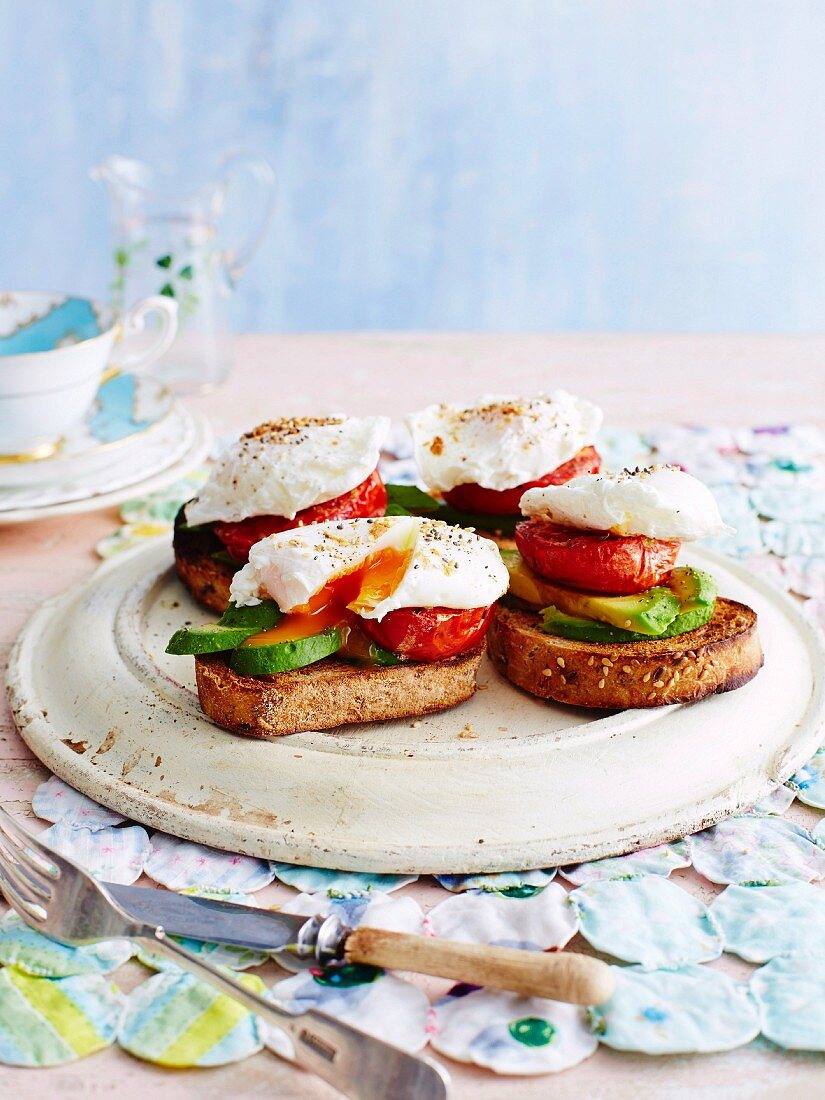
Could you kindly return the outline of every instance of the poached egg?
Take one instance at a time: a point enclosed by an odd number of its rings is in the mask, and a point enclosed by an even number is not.
[[[364,618],[380,620],[398,608],[444,607],[457,610],[488,607],[508,590],[509,574],[494,543],[470,531],[450,526],[444,522],[415,516],[396,516],[380,518],[333,521],[309,525],[269,536],[252,546],[248,563],[232,578],[231,601],[240,606],[252,605],[269,596],[284,613],[315,614],[330,606],[333,618],[346,608]]]
[[[700,480],[675,467],[662,465],[613,473],[588,474],[576,477],[564,485],[526,490],[521,499],[521,510],[525,516],[534,517],[567,527],[608,532],[618,535],[640,535],[666,540],[690,541],[732,532],[723,522],[714,495]]]
[[[474,483],[488,489],[504,490],[541,478],[572,458],[584,447],[594,443],[602,421],[602,412],[598,407],[563,390],[528,398],[486,394],[473,404],[436,404],[410,416],[407,422],[413,438],[415,455],[424,483],[432,489],[444,492],[463,484]]]
[[[302,418],[282,419],[265,423],[244,435],[220,457],[207,483],[187,506],[185,513],[187,523],[194,524],[217,521],[236,522],[253,516],[270,515],[293,519],[299,511],[330,500],[351,490],[370,476],[378,464],[382,444],[389,430],[390,422],[386,417],[355,417],[334,416],[323,418]]]

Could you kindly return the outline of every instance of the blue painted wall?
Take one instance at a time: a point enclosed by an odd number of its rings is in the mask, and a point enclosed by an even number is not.
[[[809,330],[825,326],[825,6],[819,0],[172,0],[0,0],[0,287],[38,286],[104,294],[111,252],[105,195],[87,176],[87,167],[115,151],[203,171],[230,146],[259,151],[277,168],[280,199],[270,235],[237,291],[236,327],[240,329]]]

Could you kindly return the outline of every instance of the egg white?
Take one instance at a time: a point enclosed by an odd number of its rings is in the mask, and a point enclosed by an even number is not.
[[[252,546],[248,563],[232,578],[231,601],[240,606],[257,603],[269,596],[286,613],[303,606],[329,581],[358,567],[367,557],[387,548],[412,552],[406,571],[394,591],[381,601],[360,611],[360,617],[379,620],[398,608],[437,607],[464,609],[487,607],[507,591],[509,577],[495,544],[469,531],[413,515],[314,524],[269,536]]]
[[[389,418],[381,417],[329,417],[332,422],[292,421],[274,422],[273,431],[247,434],[227,449],[217,462],[208,482],[186,508],[186,521],[191,524],[219,521],[236,522],[252,516],[271,515],[293,519],[299,511],[332,499],[356,487],[374,471],[378,463],[381,447],[390,427]]]
[[[709,488],[696,478],[674,467],[656,466],[644,470],[582,475],[563,485],[527,490],[521,498],[521,509],[524,516],[540,518],[567,527],[610,532],[620,535],[639,534],[658,539],[689,541],[733,532],[723,521],[715,499]]]
[[[473,483],[494,490],[508,489],[542,477],[573,457],[584,447],[595,442],[602,420],[602,412],[598,407],[563,390],[528,398],[487,394],[471,405],[448,404],[432,405],[409,417],[407,422],[413,437],[416,458],[424,483],[433,490],[447,491],[459,485]]]

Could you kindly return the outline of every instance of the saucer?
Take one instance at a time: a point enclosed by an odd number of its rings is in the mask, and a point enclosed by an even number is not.
[[[114,375],[101,384],[93,405],[82,422],[64,436],[58,449],[48,457],[31,461],[0,461],[0,510],[7,487],[31,486],[78,475],[92,467],[107,464],[114,458],[113,451],[134,447],[146,433],[155,430],[171,416],[175,405],[173,395],[162,382],[152,376],[123,373]]]
[[[118,448],[104,456],[107,460],[78,468],[73,462],[47,463],[53,468],[50,480],[26,485],[0,486],[0,525],[111,507],[123,501],[164,487],[180,478],[204,461],[210,450],[212,434],[208,421],[203,415],[189,410],[174,401],[170,412],[154,430],[145,432],[133,446]]]

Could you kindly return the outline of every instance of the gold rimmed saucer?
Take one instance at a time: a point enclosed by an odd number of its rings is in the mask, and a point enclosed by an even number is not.
[[[7,464],[21,464],[38,462],[52,457],[62,449],[65,440],[61,438],[55,441],[45,442],[35,447],[23,452],[8,454],[0,454],[0,465]]]
[[[148,375],[139,376],[113,368],[105,372],[94,404],[85,418],[61,438],[43,443],[21,452],[0,456],[0,489],[43,481],[51,476],[52,465],[65,477],[70,469],[74,477],[92,463],[104,462],[110,452],[132,448],[167,424],[174,408],[173,395],[161,380]],[[142,416],[132,415],[128,409],[118,408],[116,400],[110,414],[124,421],[125,430],[117,438],[107,438],[94,427],[94,417],[101,412],[101,399],[110,386],[126,383],[130,378],[151,401],[151,410]],[[132,404],[137,399],[135,391],[131,398]]]

